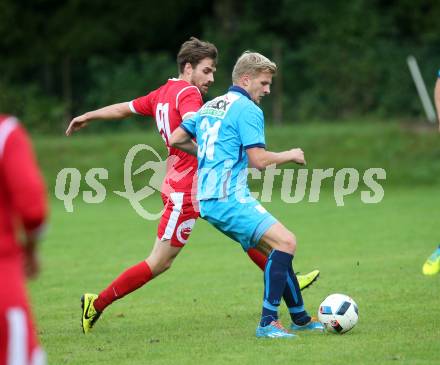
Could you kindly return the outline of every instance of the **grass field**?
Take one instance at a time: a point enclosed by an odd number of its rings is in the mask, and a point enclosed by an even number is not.
[[[357,194],[348,199],[344,207],[336,207],[331,190],[323,190],[319,203],[286,204],[279,201],[264,205],[298,235],[299,248],[294,263],[295,270],[304,272],[314,268],[321,269],[321,279],[303,294],[309,312],[315,313],[321,300],[330,293],[339,292],[351,295],[358,302],[360,318],[358,325],[350,332],[342,336],[333,335],[306,334],[293,341],[256,340],[254,331],[259,318],[262,294],[262,274],[244,255],[238,245],[216,231],[204,221],[199,220],[188,245],[177,259],[172,269],[146,286],[108,308],[90,336],[84,336],[80,329],[80,295],[85,291],[99,291],[124,269],[144,258],[150,250],[156,231],[156,222],[145,221],[138,217],[126,200],[114,197],[98,205],[76,203],[74,213],[66,213],[61,201],[53,200],[51,230],[42,248],[44,270],[39,280],[30,284],[30,288],[41,340],[48,354],[50,364],[264,364],[275,363],[308,364],[439,364],[440,324],[439,309],[440,277],[424,277],[421,273],[421,265],[440,240],[437,214],[440,204],[439,187],[385,187],[385,198],[380,204],[364,205]],[[150,198],[149,206],[160,206],[159,199]],[[282,305],[282,320],[287,326],[288,317]]]
[[[359,191],[345,199],[345,207],[336,207],[331,182],[324,183],[319,203],[286,204],[279,200],[280,193],[273,193],[275,201],[264,205],[297,235],[299,246],[294,263],[295,270],[304,272],[316,268],[321,270],[321,279],[303,294],[309,312],[315,314],[319,304],[330,293],[341,292],[351,295],[359,305],[360,321],[352,331],[343,336],[307,334],[294,341],[256,340],[254,331],[259,318],[263,286],[261,273],[244,255],[238,245],[216,231],[200,219],[188,245],[177,259],[172,269],[143,288],[109,307],[97,324],[93,334],[84,337],[80,329],[80,295],[86,291],[99,292],[123,270],[146,257],[155,238],[157,223],[140,219],[127,201],[109,192],[123,189],[123,162],[127,151],[136,143],[146,143],[164,154],[163,144],[156,133],[81,134],[69,139],[54,136],[35,138],[36,149],[52,196],[51,228],[42,248],[44,269],[39,280],[29,285],[42,342],[49,356],[49,364],[241,364],[293,363],[299,364],[438,364],[440,356],[440,276],[426,277],[421,274],[421,265],[440,240],[437,214],[440,204],[440,146],[435,129],[415,128],[399,124],[362,120],[351,123],[314,123],[267,129],[268,147],[278,150],[299,146],[305,150],[309,168],[354,167],[361,172],[370,167],[384,167],[387,172],[384,200],[380,204],[366,205],[361,202]],[[62,202],[53,198],[56,174],[64,167],[77,167],[82,173],[81,192],[88,189],[84,183],[85,172],[92,167],[105,167],[109,172],[109,180],[103,181],[108,193],[105,203],[94,205],[83,203],[80,195],[74,201],[74,213],[66,213]],[[161,206],[156,193],[145,202],[150,208]],[[286,326],[289,319],[282,305],[281,319]],[[147,176],[143,175],[136,183],[142,187]]]

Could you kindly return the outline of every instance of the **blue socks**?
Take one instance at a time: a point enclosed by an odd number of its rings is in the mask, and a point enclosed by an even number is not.
[[[260,326],[267,326],[273,321],[278,319],[278,308],[280,304],[281,298],[286,288],[286,284],[289,276],[288,272],[292,265],[293,256],[287,253],[277,250],[273,250],[268,258],[264,273],[264,295],[262,315],[260,323]]]
[[[288,308],[292,321],[297,325],[301,326],[306,324],[312,319],[304,309],[304,304],[298,281],[296,276],[291,265],[288,270],[287,283],[285,290],[283,294],[283,298]]]
[[[297,278],[293,270],[292,265],[293,256],[287,253],[281,251],[273,250],[268,258],[264,273],[264,286],[265,288],[262,314],[260,326],[267,326],[273,321],[278,319],[278,309],[282,296],[287,306],[292,320],[297,325],[305,325],[312,319],[305,310],[302,295],[299,286]]]

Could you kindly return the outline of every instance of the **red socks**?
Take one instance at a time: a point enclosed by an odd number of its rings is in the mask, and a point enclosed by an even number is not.
[[[115,301],[134,291],[142,286],[152,279],[152,273],[150,268],[146,262],[142,261],[123,272],[120,276],[113,281],[107,288],[102,291],[94,302],[94,306],[97,311],[101,312],[109,305]],[[250,258],[260,269],[264,271],[267,260],[266,256],[256,249],[251,248],[246,252]]]
[[[117,278],[104,290],[100,294],[93,304],[97,311],[101,312],[109,305],[116,300],[121,298],[144,285],[152,279],[152,273],[150,268],[146,262],[143,261],[135,265],[125,271]]]
[[[267,257],[259,251],[257,249],[251,248],[247,251],[247,253],[250,258],[260,269],[264,271],[267,261]]]

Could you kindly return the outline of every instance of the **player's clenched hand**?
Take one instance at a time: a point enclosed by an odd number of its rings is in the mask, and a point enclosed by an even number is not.
[[[73,119],[72,120],[69,125],[65,133],[68,137],[69,136],[74,132],[78,131],[78,130],[87,126],[88,122],[88,118],[87,118],[84,113],[83,115],[77,117]]]
[[[30,279],[33,279],[37,277],[39,273],[40,269],[40,262],[38,254],[35,249],[33,249],[25,248],[24,253],[24,268],[26,276]]]
[[[294,148],[296,149],[292,149],[289,151],[291,154],[291,160],[296,163],[298,164],[305,165],[306,163],[303,150],[299,148]]]

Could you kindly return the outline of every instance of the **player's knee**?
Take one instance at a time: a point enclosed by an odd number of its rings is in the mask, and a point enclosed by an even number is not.
[[[151,257],[151,256],[146,260],[154,277],[155,277],[168,270],[172,265],[173,259],[156,257]]]
[[[296,243],[296,238],[294,234],[290,232],[289,232],[284,235],[283,236],[280,243],[286,253],[287,252],[293,254],[295,253],[297,244]]]
[[[171,268],[173,260],[171,259],[167,260],[165,260],[158,262],[155,268],[156,275],[158,275],[166,271]]]
[[[167,271],[167,270],[171,268],[173,261],[173,259],[168,259],[170,260],[166,260],[162,265],[162,267],[163,271],[161,272]]]

